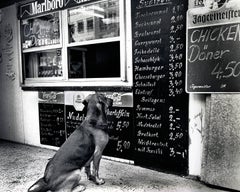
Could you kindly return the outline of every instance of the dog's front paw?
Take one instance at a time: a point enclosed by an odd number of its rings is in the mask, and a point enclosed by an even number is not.
[[[106,182],[104,180],[96,177],[92,175],[89,175],[88,178],[88,180],[92,181],[96,184],[98,185],[102,185]]]
[[[97,178],[96,177],[95,182],[97,185],[103,185],[105,182],[103,179]]]
[[[88,180],[96,182],[94,181],[96,180],[95,177],[93,175],[89,175],[87,176]]]

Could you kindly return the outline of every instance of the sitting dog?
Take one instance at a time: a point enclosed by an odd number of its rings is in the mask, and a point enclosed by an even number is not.
[[[88,96],[83,102],[87,109],[87,112],[85,120],[82,123],[69,137],[65,142],[59,149],[54,156],[48,163],[45,170],[44,176],[40,179],[28,189],[28,192],[45,192],[49,191],[56,192],[79,192],[84,190],[86,188],[79,184],[80,178],[80,171],[85,165],[85,171],[87,175],[88,179],[93,181],[97,184],[104,184],[104,180],[99,178],[99,166],[103,151],[108,142],[109,138],[107,131],[108,128],[106,111],[113,103],[112,99],[107,98],[101,94],[94,94]],[[90,165],[92,161],[93,167],[93,172],[91,173]]]

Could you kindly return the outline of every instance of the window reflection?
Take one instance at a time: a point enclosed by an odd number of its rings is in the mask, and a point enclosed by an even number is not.
[[[59,27],[60,29],[59,22],[59,12],[49,14],[35,18],[27,19],[21,21],[22,46],[24,50],[25,49],[35,47],[45,46],[50,45],[59,44],[60,42],[60,32]]]
[[[77,8],[71,9],[68,12],[69,39],[70,43],[73,42],[77,42],[95,39],[98,39],[111,37],[115,37],[119,36],[119,4],[118,0],[108,0],[99,2],[89,5],[84,5]]]

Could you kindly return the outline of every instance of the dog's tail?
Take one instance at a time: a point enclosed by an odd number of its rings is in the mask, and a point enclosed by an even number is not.
[[[47,192],[45,191],[49,190],[49,188],[47,184],[44,180],[44,178],[41,178],[33,184],[28,190],[28,192]]]

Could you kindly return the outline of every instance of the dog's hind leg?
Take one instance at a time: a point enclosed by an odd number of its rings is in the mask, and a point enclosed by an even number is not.
[[[80,185],[81,174],[81,170],[80,169],[76,169],[78,170],[75,170],[59,177],[57,181],[55,181],[54,186],[52,188],[54,192],[80,192],[85,190],[85,186]]]
[[[80,185],[76,187],[70,192],[81,192],[85,190],[87,188],[85,186],[81,185]]]
[[[44,180],[44,178],[41,178],[31,186],[28,190],[28,192],[44,192],[48,191],[49,188],[48,188],[47,184]]]

